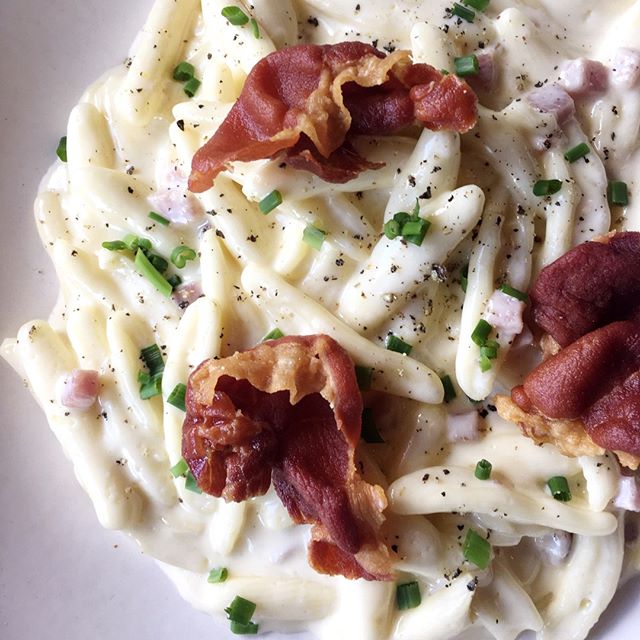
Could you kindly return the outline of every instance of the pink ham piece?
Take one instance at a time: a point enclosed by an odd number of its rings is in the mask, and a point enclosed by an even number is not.
[[[525,303],[497,289],[490,298],[483,316],[486,321],[493,326],[502,341],[511,343],[518,334],[522,332],[524,326],[523,321],[523,315],[525,307]]]
[[[608,83],[608,69],[601,63],[597,61],[584,58],[579,58],[574,60],[568,61],[562,64],[560,71],[560,83],[568,93],[573,96],[580,97],[603,92],[606,90]]]
[[[635,476],[623,476],[620,480],[618,493],[614,499],[614,505],[619,508],[629,511],[640,512],[640,488],[637,480]]]
[[[640,50],[629,48],[619,48],[613,59],[611,69],[613,81],[624,88],[630,89],[636,86],[640,78]]]
[[[200,203],[188,189],[188,180],[176,167],[172,167],[167,172],[166,176],[160,176],[158,191],[149,198],[149,203],[153,209],[174,224],[190,224],[203,217],[204,211]]]
[[[566,90],[557,84],[551,84],[528,92],[525,96],[525,100],[533,107],[541,112],[550,114],[554,116],[559,126],[564,125],[575,113],[575,104],[572,97],[568,94]]]
[[[91,408],[95,403],[97,399],[99,390],[99,371],[91,370],[74,369],[64,381],[61,396],[61,404],[66,407],[85,411]]]
[[[490,91],[495,88],[497,77],[497,70],[494,58],[496,53],[492,50],[485,50],[475,55],[478,61],[479,67],[478,73],[467,78],[469,85],[476,91]]]
[[[203,295],[202,289],[198,283],[193,282],[180,285],[174,289],[171,297],[178,305],[181,309],[185,309],[192,304]]]
[[[477,411],[473,411],[463,414],[451,414],[447,416],[447,438],[449,442],[473,441],[479,439],[479,430],[480,420]]]

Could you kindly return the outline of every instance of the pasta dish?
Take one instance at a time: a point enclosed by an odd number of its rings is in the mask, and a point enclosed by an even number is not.
[[[353,1],[317,0],[157,0],[126,61],[89,87],[72,111],[54,163],[41,185],[35,204],[36,228],[57,272],[61,293],[48,321],[27,322],[0,352],[28,383],[105,528],[126,532],[161,567],[192,606],[219,617],[225,637],[275,631],[312,634],[324,640],[512,640],[527,631],[540,640],[585,640],[622,583],[640,572],[640,314],[640,210],[636,198],[640,113],[640,2],[572,0]]]

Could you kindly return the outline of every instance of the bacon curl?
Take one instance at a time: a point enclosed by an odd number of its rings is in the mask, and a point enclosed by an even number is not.
[[[309,562],[319,572],[373,580],[387,580],[393,577],[390,553],[380,534],[387,502],[383,488],[366,483],[355,469],[354,454],[361,430],[362,401],[350,356],[332,339],[324,335],[293,336],[265,342],[252,349],[224,359],[204,361],[190,377],[186,397],[187,412],[183,427],[183,454],[200,488],[209,494],[237,502],[265,493],[272,483],[294,522],[312,524],[312,535],[308,550]]]
[[[295,168],[308,170],[329,182],[343,183],[355,178],[362,170],[380,168],[381,164],[370,163],[359,155],[349,142],[353,134],[389,135],[417,122],[433,130],[448,129],[465,133],[475,125],[477,111],[475,95],[465,82],[453,75],[444,76],[428,64],[411,64],[409,51],[398,51],[388,55],[363,42],[345,42],[334,45],[298,45],[270,54],[257,63],[248,76],[240,96],[215,134],[194,156],[189,184],[190,191],[201,192],[210,188],[216,176],[234,161],[246,161],[283,156],[287,163]]]

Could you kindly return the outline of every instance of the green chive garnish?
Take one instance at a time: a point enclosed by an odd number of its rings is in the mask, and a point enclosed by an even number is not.
[[[453,15],[463,19],[471,23],[475,22],[474,21],[475,15],[474,11],[456,2],[453,6],[451,13]]]
[[[253,35],[255,39],[260,39],[261,35],[260,36],[260,31],[258,23],[254,18],[251,18],[249,22],[250,23],[250,27]]]
[[[528,301],[528,294],[510,286],[509,284],[504,284],[500,286],[500,291],[512,297],[524,302]]]
[[[457,395],[452,381],[450,375],[445,375],[440,378],[444,389],[444,402],[447,403],[456,398]]]
[[[480,319],[477,324],[471,335],[471,338],[474,343],[479,346],[483,346],[486,342],[490,334],[493,329],[492,325],[485,320],[484,319]]]
[[[186,475],[189,470],[188,464],[184,458],[181,458],[178,463],[177,463],[169,470],[174,478],[182,477],[186,476]]]
[[[169,220],[156,212],[152,211],[148,213],[148,217],[154,221],[165,226],[171,225],[170,224],[170,220]]]
[[[151,250],[152,246],[151,241],[148,239],[139,237],[132,234],[127,234],[123,239],[123,241],[131,251],[135,253],[138,249],[142,249],[146,252]]]
[[[316,250],[320,250],[326,236],[326,232],[312,225],[308,225],[304,230],[303,235],[303,241],[311,247]]]
[[[627,184],[622,181],[610,181],[608,184],[608,190],[607,192],[609,203],[613,205],[622,206],[627,206],[629,201]]]
[[[191,98],[196,94],[198,90],[201,85],[201,81],[197,78],[193,77],[185,83],[183,90],[186,95]]]
[[[144,371],[139,371],[137,379],[140,384],[140,391],[139,391],[141,399],[146,400],[156,396],[161,395],[162,391],[161,387],[162,381],[162,374],[152,376],[148,373]]]
[[[365,391],[371,389],[371,384],[373,372],[373,368],[357,365],[355,367],[355,373],[358,386],[361,391]]]
[[[186,61],[181,61],[175,68],[173,72],[173,79],[180,82],[186,82],[195,76],[195,70],[194,66],[190,63]]]
[[[186,390],[186,386],[182,383],[178,383],[169,395],[167,399],[167,403],[172,405],[177,408],[183,411],[186,411],[185,398]]]
[[[153,344],[140,350],[140,357],[148,369],[151,376],[155,376],[163,373],[165,365],[161,351],[157,344]]]
[[[455,72],[457,76],[462,77],[476,75],[479,71],[479,63],[476,55],[471,55],[460,57],[454,59]]]
[[[392,240],[400,236],[406,241],[420,246],[431,224],[429,220],[424,219],[419,216],[420,208],[419,203],[416,199],[416,205],[411,213],[402,211],[395,214],[392,219],[387,221],[383,227],[383,232],[386,237]]]
[[[237,26],[243,26],[249,22],[249,17],[238,7],[233,5],[224,7],[221,11],[222,16],[228,20],[232,25]]]
[[[584,157],[590,153],[590,149],[588,145],[583,142],[570,149],[564,154],[564,158],[570,163],[572,163],[583,157]]]
[[[193,249],[184,245],[180,245],[175,248],[172,252],[170,258],[171,261],[176,267],[181,269],[185,267],[187,261],[190,261],[196,259],[197,255],[196,251]]]
[[[61,161],[67,163],[67,135],[60,138],[56,152],[56,154]]]
[[[170,297],[173,290],[171,285],[153,265],[146,256],[142,249],[138,249],[135,258],[135,265],[140,274],[147,278],[160,293],[167,297]]]
[[[493,346],[489,346],[485,345],[485,346],[480,347],[480,354],[481,358],[484,357],[488,358],[490,360],[497,358],[498,349]]]
[[[421,603],[421,595],[419,585],[417,581],[397,585],[396,594],[396,605],[399,610],[404,610],[418,607]]]
[[[416,219],[411,219],[402,226],[401,233],[403,238],[408,242],[410,242],[418,246],[421,246],[425,236],[431,224],[428,220],[420,218]]]
[[[567,479],[563,476],[556,476],[551,478],[546,482],[554,499],[564,502],[571,501],[572,497],[569,485]]]
[[[400,353],[405,355],[409,355],[412,349],[412,346],[393,334],[388,334],[385,341],[385,346],[388,350]]]
[[[164,274],[168,268],[168,262],[161,256],[157,254],[150,252],[145,252],[148,259],[153,266],[159,273]]]
[[[481,460],[477,462],[475,470],[475,477],[480,480],[485,480],[489,479],[492,471],[492,464],[485,459],[481,459]]]
[[[185,482],[185,488],[188,490],[198,494],[202,494],[202,489],[198,485],[193,473],[189,470],[186,475]]]
[[[228,577],[228,569],[224,567],[220,568],[216,568],[211,570],[208,575],[207,582],[212,584],[219,583],[226,581]]]
[[[487,356],[481,355],[479,362],[480,366],[480,368],[483,373],[489,371],[492,367],[491,361]]]
[[[168,283],[172,286],[173,290],[174,289],[179,286],[182,282],[182,278],[178,275],[176,274],[172,274],[166,278]]]
[[[473,8],[479,11],[485,11],[489,4],[490,4],[490,0],[462,0],[464,4]]]
[[[555,194],[560,190],[562,186],[562,182],[557,179],[551,179],[549,180],[539,180],[534,183],[533,188],[533,194],[541,197]]]
[[[468,276],[469,266],[468,264],[461,269],[460,280],[460,284],[462,289],[466,294],[468,283]]]
[[[230,623],[230,629],[233,634],[240,635],[256,635],[258,632],[259,626],[257,623],[251,622],[243,623],[231,620]]]
[[[225,610],[230,620],[240,623],[245,624],[249,623],[256,609],[256,604],[240,596],[236,596],[231,603]]]
[[[118,240],[114,241],[107,241],[103,242],[101,246],[106,249],[110,251],[118,251],[125,250],[128,248],[125,242]]]
[[[387,238],[391,239],[395,239],[400,235],[401,229],[400,224],[395,219],[391,219],[384,224],[383,229],[384,234]]]
[[[277,190],[274,190],[271,192],[260,201],[258,205],[261,212],[266,215],[279,206],[283,201],[281,193]]]
[[[467,532],[463,545],[463,555],[466,560],[474,564],[480,569],[485,569],[489,563],[491,555],[491,546],[487,540],[480,535],[474,530],[470,528]]]
[[[361,436],[366,443],[384,443],[385,441],[380,434],[377,428],[374,417],[372,408],[363,408]]]
[[[275,340],[284,337],[284,333],[277,327],[275,327],[262,338],[262,342],[264,342],[270,340]]]

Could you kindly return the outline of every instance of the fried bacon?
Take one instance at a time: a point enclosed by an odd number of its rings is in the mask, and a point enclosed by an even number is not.
[[[387,502],[383,488],[366,483],[355,469],[354,454],[361,430],[362,400],[356,381],[353,363],[347,353],[332,339],[324,335],[293,336],[265,342],[252,349],[224,359],[204,361],[190,376],[186,397],[187,412],[183,428],[183,454],[200,488],[209,494],[236,502],[264,494],[272,483],[294,522],[313,524],[308,551],[309,563],[319,572],[373,580],[393,579],[391,555],[380,534]]]
[[[474,126],[476,119],[476,97],[466,83],[453,75],[444,76],[428,64],[411,64],[409,51],[398,51],[388,55],[363,42],[345,42],[334,45],[298,45],[270,54],[257,63],[248,76],[239,98],[216,133],[194,156],[189,184],[190,191],[201,192],[210,188],[216,176],[234,161],[248,161],[281,156],[293,168],[309,170],[329,182],[342,183],[349,181],[365,170],[378,168],[383,165],[369,163],[357,153],[350,143],[351,136],[359,134],[389,135],[417,122],[433,130],[445,129],[466,132]]]
[[[545,360],[525,378],[523,385],[513,388],[510,398],[499,396],[496,405],[501,416],[520,425],[524,433],[539,443],[552,442],[568,455],[597,455],[609,450],[615,451],[623,465],[636,469],[640,462],[640,305],[637,300],[640,293],[640,232],[626,232],[609,235],[576,247],[543,270],[530,292],[532,316],[538,327],[548,332],[542,342],[557,347],[545,351]]]

